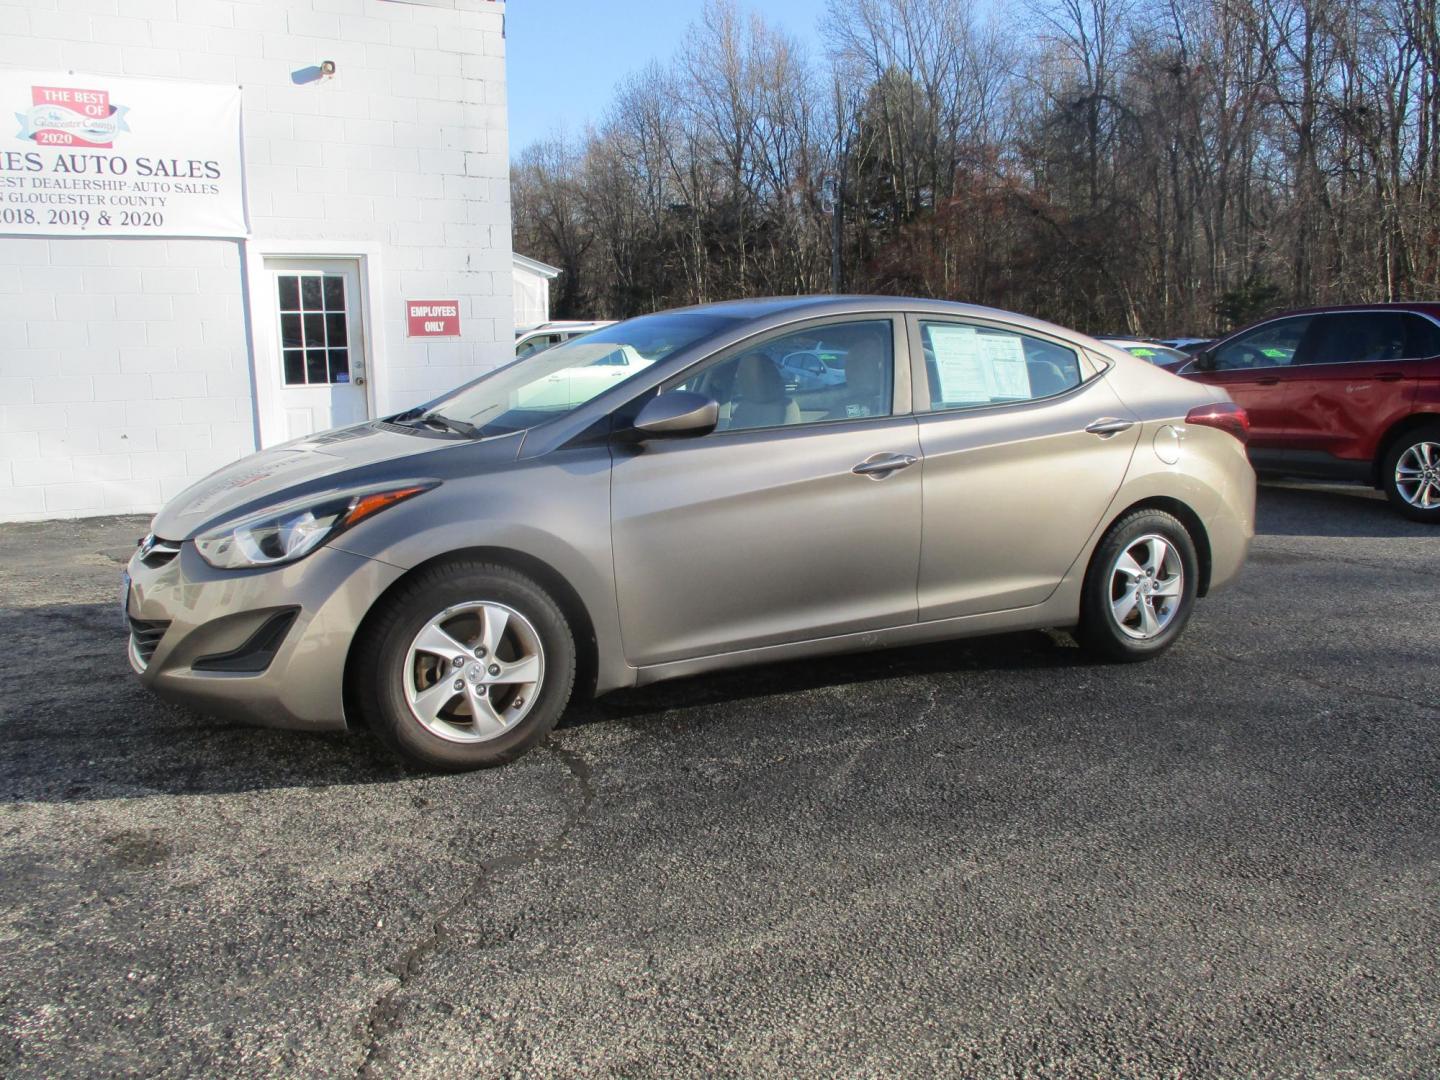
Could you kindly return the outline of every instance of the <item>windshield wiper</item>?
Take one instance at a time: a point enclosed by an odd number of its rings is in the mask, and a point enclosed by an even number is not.
[[[446,416],[438,411],[431,411],[418,417],[419,422],[445,430],[452,431],[470,438],[481,438],[481,430],[469,422]]]
[[[437,410],[424,412],[422,407],[415,407],[398,414],[391,418],[389,422],[412,425],[419,424],[460,434],[470,438],[481,438],[482,434],[479,428],[471,423],[444,415]]]

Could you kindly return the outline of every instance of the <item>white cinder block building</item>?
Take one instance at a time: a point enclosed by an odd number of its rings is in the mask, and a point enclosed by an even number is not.
[[[0,521],[148,511],[214,469],[260,447],[411,406],[504,361],[514,349],[502,2],[468,0],[0,0],[0,323]]]

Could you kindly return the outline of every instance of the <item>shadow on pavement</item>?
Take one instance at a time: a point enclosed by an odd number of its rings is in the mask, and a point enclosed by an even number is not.
[[[1264,482],[1257,492],[1257,535],[1337,537],[1342,538],[1440,538],[1440,529],[1402,517],[1381,493],[1362,485],[1310,485]]]
[[[420,775],[400,762],[368,732],[317,734],[271,730],[210,718],[160,700],[142,687],[129,670],[115,608],[106,604],[58,604],[0,611],[0,635],[19,646],[0,657],[0,680],[3,690],[0,731],[7,750],[0,764],[0,803],[67,802],[136,798],[159,794],[211,795],[263,790],[397,782]],[[560,727],[654,719],[672,710],[955,671],[1062,668],[1086,663],[1082,653],[1063,636],[1033,632],[763,666],[680,680],[573,703]]]
[[[609,720],[638,720],[655,717],[669,710],[724,703],[737,703],[752,699],[829,688],[833,689],[900,678],[970,671],[1041,670],[1085,666],[1092,662],[1066,635],[1035,631],[779,663],[665,682],[633,690],[617,692],[595,701],[573,704],[561,726],[568,727]]]
[[[32,607],[0,607],[0,637],[11,646],[0,652],[0,729],[6,752],[0,760],[0,803],[140,798],[153,794],[216,794],[263,790],[397,782],[417,776],[366,733],[316,735],[254,728],[209,718],[160,701],[137,684],[124,657],[124,636],[114,604],[42,603]],[[1064,634],[1031,632],[769,665],[674,681],[572,704],[561,728],[608,722],[649,724],[673,710],[776,698],[775,709],[785,709],[785,695],[962,671],[1047,670],[1084,666],[1089,662]],[[1403,519],[1376,492],[1360,487],[1265,484],[1259,492],[1258,531],[1261,536],[1440,538],[1440,530]]]

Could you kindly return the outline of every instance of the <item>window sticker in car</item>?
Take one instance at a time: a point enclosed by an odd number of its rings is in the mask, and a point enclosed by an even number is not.
[[[942,399],[947,404],[967,404],[1029,399],[1032,395],[1029,372],[1021,339],[1013,334],[981,334],[974,327],[931,325],[926,327],[934,352]]]
[[[931,325],[927,327],[935,358],[942,399],[950,404],[989,402],[991,398],[981,360],[978,334],[973,327]]]
[[[992,399],[1024,400],[1032,396],[1030,378],[1022,341],[1018,336],[1007,334],[981,335],[989,363],[986,370],[991,382]]]

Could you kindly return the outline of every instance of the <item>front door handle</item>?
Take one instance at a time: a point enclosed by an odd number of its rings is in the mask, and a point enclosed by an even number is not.
[[[1279,381],[1278,377],[1264,377],[1256,380],[1256,385],[1261,386],[1273,386],[1278,385]]]
[[[1111,417],[1103,417],[1094,421],[1086,427],[1084,431],[1106,438],[1127,430],[1134,425],[1135,421],[1131,420]]]
[[[1400,381],[1405,376],[1400,372],[1385,372],[1375,376],[1377,381],[1392,382]]]
[[[917,462],[918,458],[905,454],[884,453],[874,455],[853,467],[852,472],[857,475],[869,476],[874,479],[883,479],[896,471],[909,467]]]

